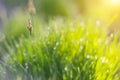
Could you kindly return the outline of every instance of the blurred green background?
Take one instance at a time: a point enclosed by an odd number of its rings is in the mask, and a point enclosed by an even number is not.
[[[120,20],[120,0],[0,0],[0,79],[7,80],[65,80],[119,80],[120,78]],[[30,34],[30,29],[32,25],[32,34]]]
[[[116,14],[119,15],[119,11],[120,7],[119,4],[120,4],[119,0],[88,0],[90,1],[86,0],[33,0],[38,14],[40,15],[40,14],[48,16],[54,16],[58,15],[65,16],[71,16],[75,15],[73,16],[80,14],[84,15],[88,15],[94,17],[106,18],[116,15]],[[10,8],[11,6],[13,10],[15,8],[17,7],[22,8],[23,11],[25,11],[25,8],[26,10],[28,0],[7,0],[3,1],[5,5],[6,6]]]
[[[36,15],[39,15],[39,18],[42,19],[48,20],[49,18],[57,16],[65,17],[70,18],[74,18],[78,16],[84,17],[84,18],[88,17],[86,18],[91,18],[95,20],[102,20],[100,21],[105,22],[111,18],[111,17],[116,16],[116,20],[112,26],[114,26],[114,24],[118,26],[119,26],[119,22],[118,22],[120,18],[120,1],[118,0],[88,0],[90,1],[86,0],[33,0],[36,10]],[[13,14],[18,14],[17,11],[22,12],[27,12],[27,10],[28,0],[1,0],[1,1],[4,5],[5,8],[4,13],[4,17],[2,17],[2,19],[3,20],[7,20],[5,19],[4,19],[3,18],[13,17],[14,17]],[[3,11],[2,9],[1,12]]]
[[[114,17],[115,18],[113,22],[109,26],[109,32],[118,32],[120,31],[119,27],[120,29],[120,1],[118,0],[84,0],[33,0],[33,4],[36,10],[36,14],[33,16],[36,16],[38,19],[44,21],[42,22],[47,22],[49,19],[57,17],[61,17],[65,19],[65,18],[74,19],[78,17],[81,19],[91,19],[95,21],[97,23],[103,25],[107,23],[110,19]],[[19,24],[22,26],[25,26],[26,21],[29,15],[28,12],[28,4],[29,0],[1,0],[1,4],[3,4],[3,7],[1,7],[0,16],[1,27],[2,26],[6,26],[8,27],[9,24],[13,25],[14,21],[22,21],[25,23],[23,24]],[[8,28],[10,30],[14,28]],[[10,32],[14,32],[15,30],[13,31],[9,31]],[[8,30],[6,29],[4,29],[4,30]],[[23,19],[25,20],[20,20]],[[19,27],[21,28],[23,27]],[[2,29],[1,31],[3,31]],[[20,18],[17,18],[18,17]],[[21,18],[22,17],[24,18]],[[17,30],[16,31],[17,33]]]

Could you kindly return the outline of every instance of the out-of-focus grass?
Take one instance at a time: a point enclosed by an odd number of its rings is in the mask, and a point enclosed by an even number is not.
[[[45,19],[47,19],[52,16],[52,17],[57,15],[58,16],[62,16],[67,17],[73,15],[75,13],[75,9],[73,8],[73,4],[71,4],[71,0],[67,1],[69,0],[33,0],[36,10],[38,15],[42,15]],[[6,5],[8,9],[10,9],[11,12],[13,9],[13,12],[15,8],[18,7],[22,9],[22,10],[26,10],[26,9],[28,5],[29,0],[5,0],[5,5]]]
[[[113,80],[118,80],[120,75],[119,69],[120,65],[120,53],[120,44],[117,40],[117,35],[116,35],[111,34],[111,36],[107,36],[105,27],[100,27],[100,25],[98,25],[90,20],[89,20],[85,22],[78,20],[80,19],[76,20],[70,21],[72,20],[55,19],[57,20],[50,20],[48,25],[42,25],[45,27],[40,29],[40,31],[35,31],[36,33],[34,37],[31,36],[30,38],[22,37],[19,38],[19,42],[17,42],[14,38],[9,44],[5,41],[6,48],[8,52],[8,53],[7,57],[4,57],[5,64],[6,70],[6,78],[4,79],[14,80],[18,79],[27,80],[110,80],[115,79]]]
[[[27,29],[28,19],[31,17],[28,15],[29,14],[25,12],[21,13],[20,11],[16,10],[16,13],[12,15],[15,15],[11,18],[7,20],[6,21],[4,25],[4,28],[3,29],[7,40],[10,41],[13,39],[19,40],[18,39],[22,36],[23,36],[27,38],[29,37],[29,31]],[[33,34],[32,32],[33,36],[37,31],[38,33],[39,29],[41,26],[43,22],[42,20],[37,17],[39,16],[34,15],[32,16],[32,20]]]

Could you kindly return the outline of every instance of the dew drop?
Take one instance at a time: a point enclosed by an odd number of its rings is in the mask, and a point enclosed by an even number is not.
[[[80,46],[80,49],[83,50],[84,46]]]
[[[92,57],[89,55],[87,55],[88,60],[90,58]]]
[[[56,47],[52,48],[55,50],[56,50]]]
[[[96,20],[96,25],[100,26],[100,24],[101,24],[99,20]]]
[[[59,44],[59,42],[56,42],[56,46],[60,45]]]
[[[114,36],[113,32],[112,34],[111,32],[110,37],[113,38]]]
[[[82,38],[81,37],[80,42],[83,42],[84,40],[84,38]]]
[[[84,22],[80,22],[80,26],[85,26],[85,23]]]
[[[107,59],[104,57],[101,58],[102,63],[108,63],[108,59]]]
[[[99,56],[95,55],[95,59],[98,59],[98,57]]]
[[[64,70],[67,71],[68,69],[69,68],[65,67]]]

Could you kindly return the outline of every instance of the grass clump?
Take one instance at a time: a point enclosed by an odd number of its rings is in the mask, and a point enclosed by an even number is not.
[[[19,79],[24,80],[113,80],[111,79],[117,80],[120,78],[119,75],[120,75],[119,70],[120,62],[119,56],[120,58],[120,44],[118,41],[117,43],[117,38],[116,36],[112,37],[107,36],[106,31],[106,30],[101,27],[100,27],[91,21],[83,22],[79,20],[69,21],[71,20],[63,20],[59,19],[61,20],[50,20],[48,25],[40,30],[40,32],[36,33],[36,37],[27,38],[23,37],[19,39],[19,43],[14,40],[12,42],[12,46],[8,45],[6,46],[8,50],[9,54],[9,57],[5,57],[4,60],[6,65],[7,73],[6,79],[13,80]]]

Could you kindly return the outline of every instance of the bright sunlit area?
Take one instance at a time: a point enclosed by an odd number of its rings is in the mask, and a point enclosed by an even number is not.
[[[0,80],[120,80],[120,0],[0,0]]]
[[[111,4],[118,5],[116,4],[120,4],[120,0],[111,0]]]

